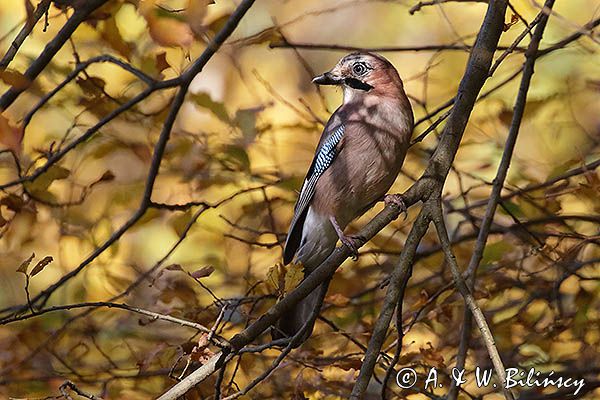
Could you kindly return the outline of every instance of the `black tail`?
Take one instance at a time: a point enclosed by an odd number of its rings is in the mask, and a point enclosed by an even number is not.
[[[278,321],[275,327],[271,330],[272,339],[292,338],[303,329],[304,331],[300,338],[296,339],[296,347],[309,338],[312,333],[316,319],[317,318],[329,285],[329,279],[315,289],[307,296],[285,313]]]

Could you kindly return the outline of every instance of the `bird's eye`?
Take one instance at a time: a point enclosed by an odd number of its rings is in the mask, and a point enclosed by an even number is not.
[[[365,64],[363,63],[355,63],[353,67],[353,72],[358,76],[364,75],[367,71],[367,68]]]

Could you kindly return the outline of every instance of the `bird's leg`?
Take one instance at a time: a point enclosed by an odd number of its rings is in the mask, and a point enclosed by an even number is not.
[[[399,208],[400,212],[404,214],[404,220],[406,220],[407,216],[407,208],[402,196],[403,195],[397,194],[386,194],[383,198],[383,200],[386,206],[391,204]]]
[[[363,241],[364,243],[364,238],[357,236],[346,236],[343,231],[340,227],[336,220],[334,216],[330,216],[329,219],[333,226],[340,240],[344,245],[350,249],[352,256],[352,258],[355,262],[358,258],[358,251],[359,243],[356,241]]]

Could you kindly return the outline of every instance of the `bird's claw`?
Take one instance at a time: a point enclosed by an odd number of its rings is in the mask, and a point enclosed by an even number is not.
[[[386,206],[391,205],[392,205],[399,208],[401,214],[404,214],[404,220],[408,219],[407,218],[407,208],[402,196],[403,195],[397,194],[388,194],[384,196],[384,202]]]
[[[347,236],[344,235],[343,237],[340,237],[340,241],[351,251],[352,260],[357,262],[358,258],[358,248],[365,242],[365,238],[361,236],[357,235],[353,235]]]

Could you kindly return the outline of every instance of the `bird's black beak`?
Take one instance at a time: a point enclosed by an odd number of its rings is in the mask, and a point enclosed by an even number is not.
[[[343,79],[339,78],[335,76],[330,72],[326,72],[326,73],[317,76],[312,79],[312,82],[319,85],[338,85],[343,83]]]

